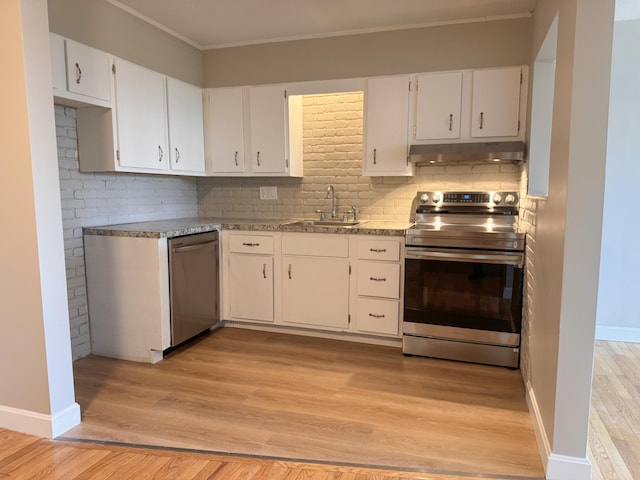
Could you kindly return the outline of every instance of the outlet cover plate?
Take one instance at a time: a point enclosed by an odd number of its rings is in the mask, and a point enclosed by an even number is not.
[[[273,200],[277,199],[277,187],[275,186],[260,186],[260,199],[263,200]]]

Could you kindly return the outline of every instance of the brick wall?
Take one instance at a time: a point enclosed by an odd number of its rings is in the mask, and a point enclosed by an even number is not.
[[[315,210],[320,208],[327,212],[330,208],[330,200],[324,199],[327,185],[334,185],[339,213],[353,205],[358,206],[363,220],[409,220],[415,195],[418,190],[445,189],[451,190],[474,189],[482,190],[505,189],[519,190],[522,168],[509,164],[490,164],[420,167],[414,177],[362,177],[363,93],[347,93],[349,94],[304,96],[303,136],[304,179],[280,178],[198,178],[198,208],[201,215],[231,218],[266,218],[315,217]],[[278,186],[277,200],[259,200],[259,186]]]
[[[71,339],[74,360],[90,354],[90,339],[82,231],[82,227],[108,224],[193,216],[197,214],[197,199],[195,178],[113,173],[79,173],[78,164],[75,109],[56,106],[55,112],[62,214],[63,222]]]
[[[520,228],[525,232],[526,240],[523,303],[523,310],[521,340],[521,355],[520,366],[525,383],[530,382],[530,376],[531,324],[533,317],[533,310],[532,310],[534,294],[533,283],[535,252],[536,214],[539,200],[535,198],[527,196],[527,183],[528,179],[526,169],[523,169],[520,185]]]

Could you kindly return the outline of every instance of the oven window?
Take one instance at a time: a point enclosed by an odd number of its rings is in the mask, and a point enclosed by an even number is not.
[[[522,299],[522,269],[511,265],[499,265],[486,263],[457,262],[436,260],[406,259],[405,276],[404,321],[520,334]]]

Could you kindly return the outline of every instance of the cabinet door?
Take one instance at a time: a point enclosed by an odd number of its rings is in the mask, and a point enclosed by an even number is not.
[[[349,263],[347,259],[283,256],[282,270],[282,313],[284,322],[316,326],[348,329],[349,301]]]
[[[446,72],[444,73],[423,74],[418,76],[416,124],[416,133],[415,137],[417,140],[450,139],[460,137],[460,124],[463,72]]]
[[[171,170],[179,172],[204,173],[204,151],[202,95],[202,89],[169,77],[167,83],[168,120],[169,133],[170,163]]]
[[[273,322],[274,318],[273,289],[273,257],[269,255],[254,255],[228,254],[228,280],[229,284],[227,290],[230,314],[233,319]]]
[[[223,88],[209,89],[205,91],[205,139],[207,163],[207,170],[212,173],[241,173],[245,171],[243,117],[243,87],[233,87],[231,88]]]
[[[365,130],[365,157],[363,161],[364,175],[412,175],[412,169],[408,159],[408,117],[409,95],[409,77],[405,76],[372,78],[368,80],[365,102],[365,117],[366,121]]]
[[[250,88],[249,92],[250,104],[251,160],[251,171],[256,174],[288,173],[286,122],[286,106],[285,89],[281,86],[263,86]]]
[[[110,86],[111,76],[111,64],[109,56],[106,53],[68,39],[65,40],[66,48],[67,88],[71,92],[96,98],[107,101],[111,101],[111,90]]]
[[[115,59],[115,88],[117,121],[119,166],[159,170],[167,170],[169,158],[167,132],[166,83],[163,75],[120,59]]]
[[[496,69],[478,70],[473,72],[472,111],[471,137],[514,137],[519,135],[520,94],[522,77],[521,67],[511,67]]]

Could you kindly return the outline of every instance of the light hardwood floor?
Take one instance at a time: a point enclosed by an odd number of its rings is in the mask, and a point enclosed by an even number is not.
[[[476,477],[422,474],[410,472],[392,471],[258,459],[153,449],[146,449],[96,444],[53,441],[0,429],[0,478],[23,480],[30,479],[93,480],[107,479],[129,480],[345,480],[492,480],[487,477]]]
[[[593,386],[590,423],[589,455],[593,465],[593,480],[629,480],[640,479],[640,344],[618,342],[596,341],[594,364]]]
[[[83,423],[66,434],[67,438],[104,440],[131,444],[164,446],[352,466],[371,466],[439,474],[484,476],[494,478],[540,478],[544,476],[525,399],[520,372],[502,368],[404,356],[395,348],[231,328],[216,331],[153,366],[92,356],[75,362],[76,394],[83,411]]]

